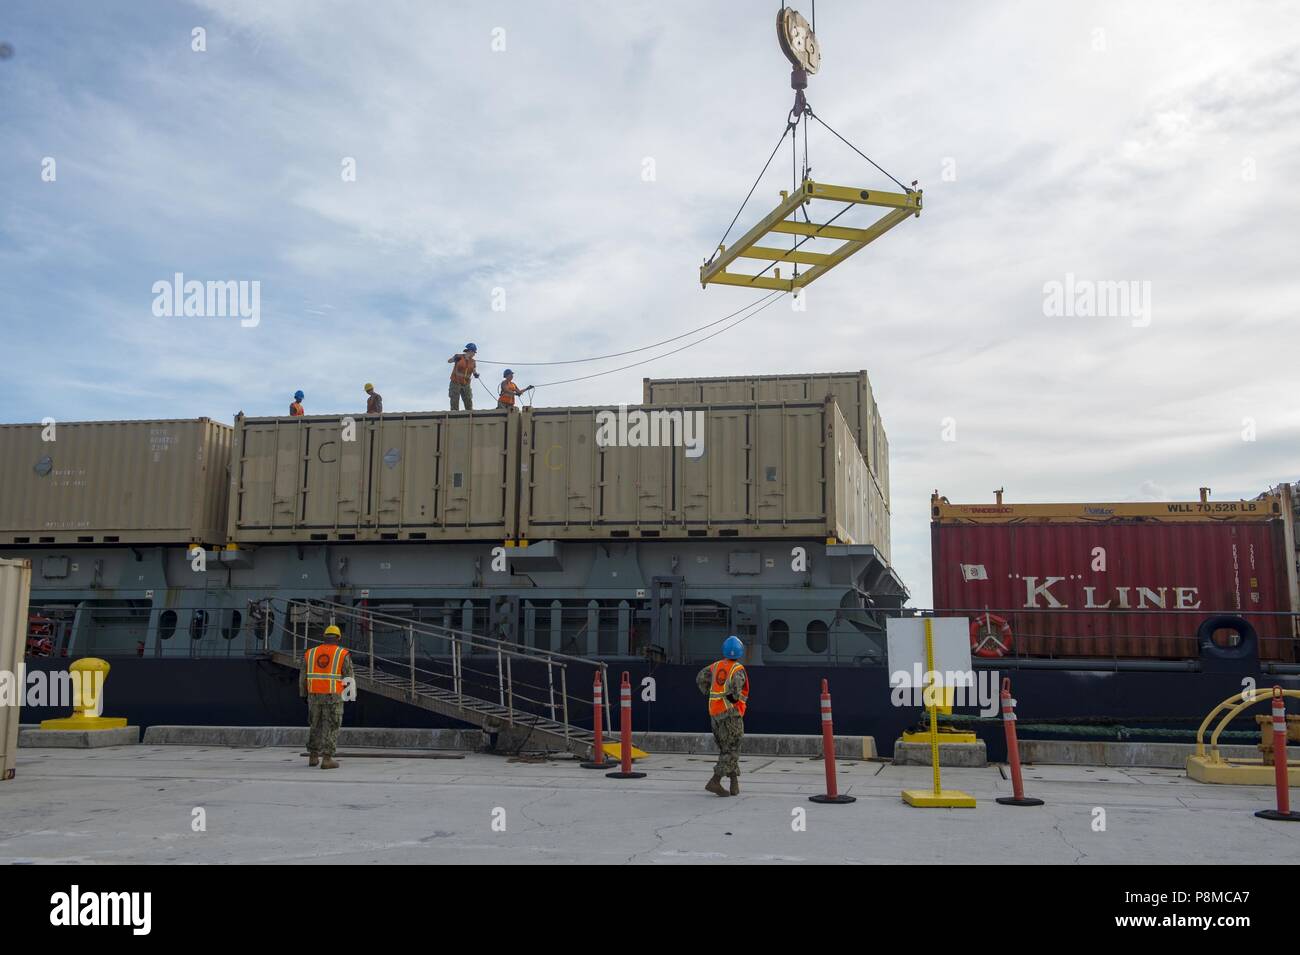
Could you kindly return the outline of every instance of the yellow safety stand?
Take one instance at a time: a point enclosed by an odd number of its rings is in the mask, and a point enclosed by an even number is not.
[[[616,762],[621,759],[621,742],[603,742],[602,749],[608,756],[613,758]],[[647,758],[649,754],[645,751],[635,746],[631,746],[631,759],[636,760]]]
[[[40,724],[41,729],[64,730],[102,730],[126,727],[128,723],[127,718],[109,718],[96,715],[101,705],[103,687],[111,667],[107,661],[99,658],[80,658],[70,664],[69,671],[72,676],[73,714],[69,717],[42,720]]]
[[[775,209],[730,247],[719,246],[717,255],[699,268],[701,285],[722,284],[791,292],[804,287],[911,216],[919,216],[922,206],[922,190],[900,193],[862,189],[814,182],[806,177],[795,194],[781,192],[782,201]],[[727,266],[739,258],[745,258],[810,266],[808,271],[783,279],[778,268],[772,276],[762,273],[751,275],[727,271]],[[851,228],[829,224],[854,205],[876,206],[890,210],[867,228]],[[797,212],[815,199],[839,203],[844,207],[825,224],[797,220]],[[805,237],[790,250],[756,244],[770,233],[783,233]],[[813,238],[840,241],[840,245],[831,252],[800,251],[799,247]]]
[[[1214,784],[1275,785],[1276,779],[1273,762],[1250,762],[1243,760],[1225,758],[1220,751],[1218,742],[1222,732],[1239,713],[1255,704],[1272,702],[1272,692],[1256,689],[1238,692],[1222,702],[1204,719],[1197,732],[1196,752],[1187,758],[1186,769],[1188,777],[1197,781]],[[1290,785],[1300,785],[1300,761],[1287,760],[1287,774]],[[1204,735],[1211,722],[1220,712],[1224,712],[1210,738],[1210,750],[1206,751]],[[1281,690],[1283,697],[1300,699],[1300,690]]]
[[[908,805],[925,808],[972,808],[977,805],[974,797],[962,791],[943,788],[941,781],[939,735],[937,721],[938,706],[933,682],[925,689],[930,723],[928,736],[931,748],[933,779],[932,789],[902,790],[901,797]],[[932,618],[926,617],[924,623],[927,674],[935,674]]]

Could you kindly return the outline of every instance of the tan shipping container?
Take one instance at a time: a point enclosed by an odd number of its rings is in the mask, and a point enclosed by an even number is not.
[[[610,408],[604,407],[532,409],[524,413],[521,453],[520,537],[527,540],[679,537],[833,538],[846,543],[873,543],[888,553],[887,514],[846,420],[832,398],[824,401]],[[701,430],[684,434],[702,439],[700,455],[690,456],[670,415],[700,414]],[[644,429],[638,438],[634,428],[639,420]]]
[[[867,371],[817,374],[658,379],[643,378],[643,403],[650,405],[693,403],[715,403],[785,401],[820,401],[829,396],[835,398],[851,428],[856,442],[880,488],[886,504],[889,499],[887,449],[883,427]]]
[[[229,540],[236,543],[283,541],[500,540],[513,537],[517,491],[517,447],[520,414],[494,410],[481,412],[439,412],[379,415],[244,418],[236,420],[235,461],[231,476]]]
[[[15,773],[16,753],[22,701],[25,694],[25,687],[20,668],[26,648],[31,571],[30,561],[23,559],[0,559],[0,672],[17,676],[10,688],[17,695],[11,706],[9,701],[0,702],[0,781],[12,779]]]
[[[221,543],[224,534],[232,427],[205,418],[192,419],[0,425],[0,459],[5,470],[0,486],[0,544],[122,543],[127,544],[198,543],[213,545]]]

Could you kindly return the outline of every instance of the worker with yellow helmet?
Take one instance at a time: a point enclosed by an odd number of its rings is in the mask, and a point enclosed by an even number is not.
[[[324,643],[307,649],[304,656],[304,668],[300,671],[299,692],[308,702],[309,730],[307,747],[310,767],[320,765],[322,769],[337,768],[339,764],[334,759],[343,714],[345,689],[354,686],[354,672],[349,650],[339,645],[341,633],[337,625],[331,624],[324,631]]]
[[[367,414],[383,414],[383,403],[382,396],[376,391],[372,383],[365,383],[364,390],[368,396],[366,411]]]

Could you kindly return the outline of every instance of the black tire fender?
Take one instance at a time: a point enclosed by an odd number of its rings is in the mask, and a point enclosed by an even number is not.
[[[1258,635],[1252,624],[1241,616],[1222,614],[1206,618],[1198,628],[1196,635],[1200,656],[1228,660],[1242,659],[1256,656],[1258,652]],[[1213,634],[1219,629],[1228,629],[1237,632],[1242,638],[1237,646],[1229,648],[1223,647],[1213,641]]]

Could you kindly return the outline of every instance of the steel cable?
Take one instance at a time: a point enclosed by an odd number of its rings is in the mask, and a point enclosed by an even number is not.
[[[588,380],[647,364],[679,353],[704,342],[733,328],[761,312],[789,293],[788,291],[773,290],[757,302],[765,302],[753,311],[712,333],[678,348],[644,360],[615,368],[583,376],[535,385],[538,389],[546,387]]]
[[[667,339],[640,347],[610,354],[568,360],[537,362],[479,361],[478,364],[503,366],[536,367],[565,365],[599,361],[637,353],[674,342],[722,323],[734,317],[749,308],[763,301],[764,297],[748,304],[720,318]]]

